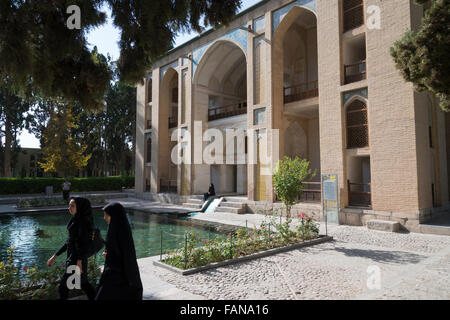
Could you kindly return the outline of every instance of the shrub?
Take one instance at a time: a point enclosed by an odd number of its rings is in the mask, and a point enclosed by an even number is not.
[[[316,175],[316,171],[312,172],[309,166],[309,162],[305,159],[301,159],[297,157],[293,160],[286,156],[284,159],[278,162],[276,171],[273,177],[273,184],[275,193],[278,199],[282,201],[285,206],[287,218],[290,219],[290,214],[292,206],[296,204],[304,187],[304,183],[308,178],[310,179]]]
[[[57,299],[58,287],[62,276],[65,270],[65,265],[61,264],[56,264],[49,268],[41,270],[35,267],[24,268],[23,273],[14,265],[14,248],[7,248],[8,257],[6,261],[0,261],[0,300],[28,300]],[[96,285],[100,279],[101,271],[97,262],[97,257],[95,256],[88,259],[88,278],[91,284]],[[72,297],[83,294],[80,290],[71,290],[70,295]]]
[[[312,239],[317,238],[319,234],[319,226],[304,214],[298,216],[299,223],[294,230],[291,226],[293,219],[289,219],[285,222],[278,222],[278,217],[274,214],[268,222],[262,222],[259,227],[254,227],[252,231],[245,228],[239,228],[236,232],[232,232],[224,239],[216,238],[212,240],[203,241],[203,246],[199,247],[202,241],[195,233],[189,233],[184,244],[177,249],[167,252],[167,256],[162,262],[183,269],[193,268],[216,262],[247,255],[270,249],[289,245]]]
[[[47,186],[52,186],[54,193],[62,192],[62,184],[64,180],[63,178],[0,178],[0,194],[21,194],[44,193]],[[114,177],[99,177],[77,178],[68,179],[71,184],[71,192],[102,191],[115,191],[134,187],[134,177],[120,176],[116,176]]]

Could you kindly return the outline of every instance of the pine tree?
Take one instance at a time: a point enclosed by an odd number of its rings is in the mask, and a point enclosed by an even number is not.
[[[134,84],[142,80],[154,61],[166,53],[172,47],[176,33],[194,30],[201,32],[200,22],[203,18],[203,25],[216,27],[229,22],[241,4],[241,0],[226,0],[222,1],[208,0],[154,0],[148,1],[126,0],[1,0],[0,5],[0,85],[5,85],[29,97],[33,94],[56,98],[61,97],[68,102],[79,102],[83,108],[97,110],[103,107],[103,99],[112,76],[111,71],[88,50],[86,36],[88,31],[105,23],[106,14],[100,10],[103,5],[110,5],[112,12],[113,22],[121,31],[120,47],[121,51],[118,67],[121,81],[130,84]],[[78,5],[81,13],[81,29],[69,29],[66,22],[71,16],[66,9],[71,5]]]
[[[416,90],[421,91],[428,90],[436,95],[440,100],[440,105],[443,110],[450,111],[450,0],[433,0],[430,8],[426,11],[422,26],[419,30],[415,31],[408,30],[402,39],[396,42],[391,49],[391,54],[393,57],[397,67],[401,72],[405,80],[414,84]],[[428,2],[427,0],[416,0],[417,3],[422,5]]]

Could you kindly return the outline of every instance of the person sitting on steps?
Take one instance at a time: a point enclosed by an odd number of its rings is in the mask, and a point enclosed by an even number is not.
[[[214,185],[211,183],[209,187],[209,191],[208,192],[204,194],[203,198],[203,202],[204,202],[211,196],[215,196],[215,192]]]

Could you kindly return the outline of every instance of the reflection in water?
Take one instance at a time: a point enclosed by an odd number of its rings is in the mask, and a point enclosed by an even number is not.
[[[63,245],[67,237],[66,225],[70,219],[70,213],[66,212],[14,216],[14,215],[0,216],[0,261],[6,261],[7,247],[15,247],[15,264],[21,271],[23,267],[33,267],[44,268],[48,259]],[[221,234],[210,228],[204,228],[193,225],[192,221],[185,219],[176,219],[163,215],[152,214],[136,211],[127,210],[136,250],[137,258],[159,255],[161,248],[161,234],[163,234],[163,251],[175,249],[184,243],[184,236],[186,232],[194,232],[207,241]],[[102,236],[106,238],[108,224],[103,220],[103,211],[94,210],[94,224],[100,228]],[[65,253],[57,259],[61,263],[65,261]],[[98,255],[100,263],[104,262],[100,251]]]

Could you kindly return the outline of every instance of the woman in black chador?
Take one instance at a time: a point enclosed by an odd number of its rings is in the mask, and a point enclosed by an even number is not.
[[[143,290],[138,266],[136,258],[136,253],[131,230],[124,207],[119,203],[112,203],[103,208],[105,221],[109,224],[106,240],[106,248],[103,254],[106,258],[103,272],[101,277],[97,296],[95,300],[142,300]]]
[[[209,187],[209,189],[207,193],[204,193],[203,199],[204,203],[210,196],[214,196],[215,194],[214,184],[213,186],[212,182]]]
[[[87,295],[89,300],[93,300],[96,294],[96,290],[88,281],[87,275],[89,238],[91,234],[93,226],[93,218],[91,205],[88,199],[82,198],[71,198],[69,205],[69,212],[72,216],[67,226],[69,235],[66,242],[47,262],[47,266],[51,267],[59,255],[67,250],[66,271],[61,280],[58,291],[59,295],[58,299],[66,300],[68,297],[69,289],[67,286],[67,281],[69,277],[74,275],[75,267],[71,270],[68,270],[69,266],[77,266],[81,272],[81,276],[80,280],[81,288]]]

